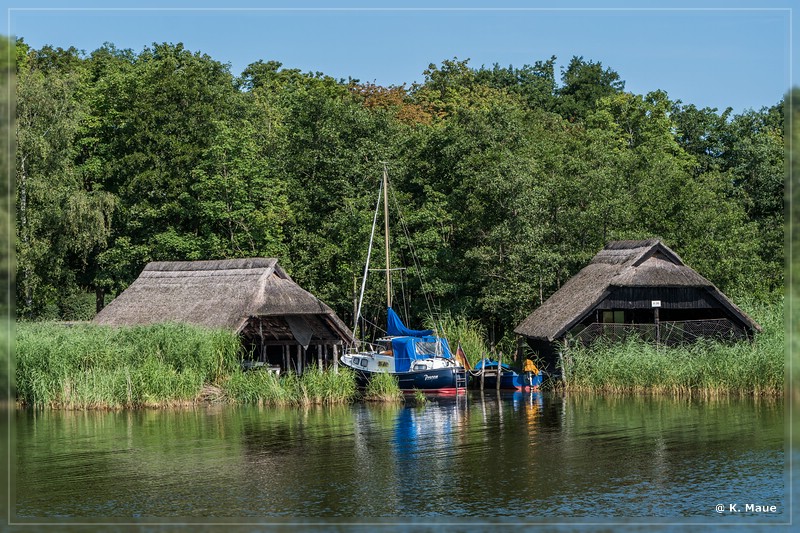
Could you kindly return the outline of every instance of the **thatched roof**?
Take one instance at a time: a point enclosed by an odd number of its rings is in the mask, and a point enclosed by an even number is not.
[[[745,326],[760,331],[760,326],[736,306],[708,280],[686,265],[676,253],[657,239],[634,241],[612,241],[594,257],[590,263],[566,283],[513,330],[519,335],[551,341],[562,336],[574,325],[580,321],[604,299],[614,287],[676,287],[697,288],[705,290],[725,308],[742,321]]]
[[[110,325],[133,325],[166,322],[188,323],[240,332],[251,317],[320,317],[343,341],[352,341],[352,333],[327,305],[295,283],[272,257],[227,260],[180,262],[150,262],[134,282],[95,317],[94,323]]]

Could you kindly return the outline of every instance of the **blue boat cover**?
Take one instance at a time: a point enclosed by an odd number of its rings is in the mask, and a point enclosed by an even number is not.
[[[433,334],[433,330],[412,330],[406,327],[400,318],[392,308],[388,306],[387,321],[387,335],[392,336],[408,336],[419,337],[428,336]]]
[[[419,337],[404,336],[391,339],[393,353],[395,360],[395,372],[405,372],[411,369],[412,361],[422,359],[430,358],[435,355],[437,355],[447,358],[452,358],[452,353],[446,339],[431,335],[427,336]]]
[[[488,360],[484,358],[475,364],[474,369],[478,370],[482,369],[485,365],[486,369],[497,369],[497,361],[492,360]],[[504,372],[515,371],[507,363],[503,363],[502,368]]]

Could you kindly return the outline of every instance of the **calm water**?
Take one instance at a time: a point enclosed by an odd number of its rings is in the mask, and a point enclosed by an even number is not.
[[[12,436],[16,458],[15,509],[17,522],[79,519],[240,518],[252,523],[303,517],[356,519],[418,517],[426,519],[501,518],[516,521],[636,518],[697,519],[716,523],[789,521],[785,492],[784,411],[782,400],[729,399],[718,401],[637,397],[557,396],[534,393],[471,393],[465,398],[435,398],[424,407],[365,405],[302,409],[241,407],[216,407],[179,410],[121,412],[16,412]],[[776,512],[745,512],[745,504],[776,506]],[[714,512],[716,505],[725,505],[725,513]]]

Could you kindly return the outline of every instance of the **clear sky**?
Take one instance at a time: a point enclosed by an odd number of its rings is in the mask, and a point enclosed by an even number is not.
[[[565,66],[573,55],[599,62],[619,73],[627,91],[643,94],[660,88],[672,98],[701,107],[733,108],[735,113],[776,104],[793,84],[792,74],[797,54],[793,54],[794,0],[595,1],[479,0],[408,1],[352,0],[307,1],[233,0],[112,1],[0,0],[5,8],[6,32],[37,48],[47,44],[63,47],[73,46],[88,53],[107,42],[138,52],[154,42],[183,43],[188,50],[199,51],[229,65],[236,76],[249,64],[258,60],[278,60],[286,67],[391,86],[423,81],[423,72],[430,63],[440,64],[444,59],[468,59],[472,67],[498,65],[519,67],[556,56],[558,68]]]

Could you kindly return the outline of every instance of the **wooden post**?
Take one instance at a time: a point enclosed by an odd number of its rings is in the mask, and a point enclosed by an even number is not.
[[[333,363],[334,369],[334,373],[338,375],[338,357],[337,350],[338,352],[338,347],[335,343],[332,347]]]
[[[283,345],[282,348],[283,365],[283,369],[284,373],[288,372],[290,369],[289,362],[288,349],[288,345]]]
[[[501,351],[498,358],[497,372],[496,379],[496,389],[499,393],[500,387],[500,383],[502,375],[502,361],[503,355]]]
[[[265,348],[264,344],[263,327],[263,321],[259,320],[259,327],[260,349],[260,354],[259,361],[266,362]]]
[[[302,347],[298,343],[296,351],[296,367],[297,373],[298,375],[302,375],[302,351],[303,351]]]
[[[659,312],[659,308],[655,306],[654,311],[654,318],[656,330],[656,342],[657,346],[660,345],[660,329]]]
[[[480,388],[482,392],[484,389],[485,370],[486,364],[486,359],[485,354],[482,360],[481,377],[480,384]]]

